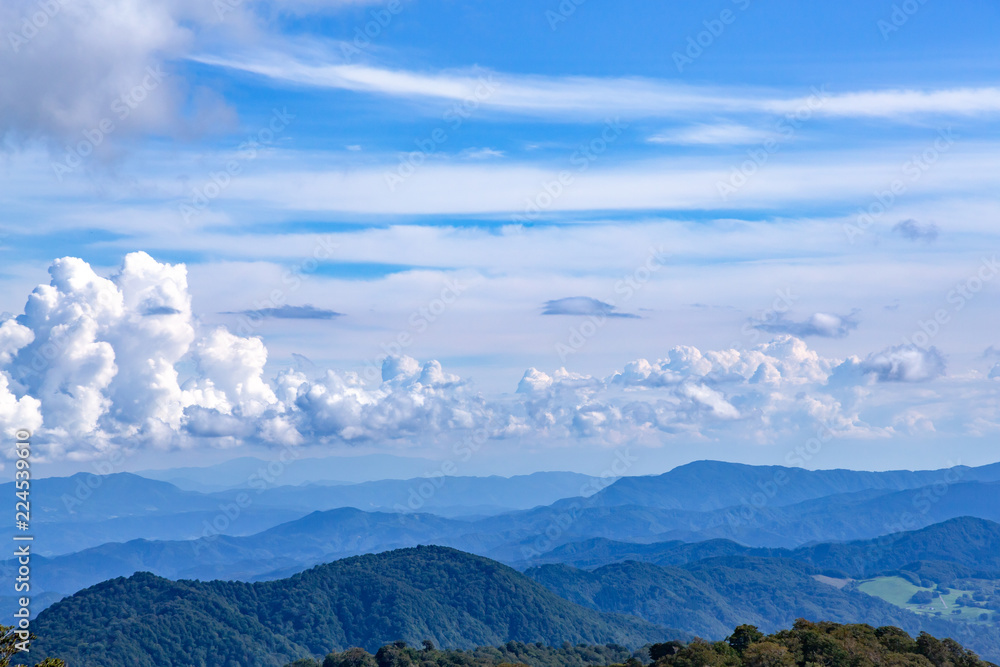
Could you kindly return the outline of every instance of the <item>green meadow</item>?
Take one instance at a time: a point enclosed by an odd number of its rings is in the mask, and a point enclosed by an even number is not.
[[[990,611],[975,607],[962,607],[957,604],[958,598],[965,594],[972,596],[974,591],[965,589],[951,588],[948,594],[940,595],[934,589],[917,586],[901,577],[895,576],[885,576],[859,582],[857,588],[864,593],[874,596],[918,614],[931,615],[940,615],[955,620],[978,622],[980,614],[985,613],[992,615]],[[926,605],[916,605],[909,602],[912,596],[919,591],[928,591],[934,595],[933,601]]]

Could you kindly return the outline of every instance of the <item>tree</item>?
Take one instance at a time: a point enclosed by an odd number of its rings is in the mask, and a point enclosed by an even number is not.
[[[745,624],[737,627],[732,634],[727,640],[730,646],[738,652],[742,656],[744,652],[750,645],[763,639],[764,635],[756,626]]]
[[[934,599],[934,594],[930,591],[925,591],[921,590],[913,594],[909,600],[909,604],[926,605],[932,603]]]
[[[0,667],[10,667],[12,658],[21,652],[16,645],[21,639],[17,633],[15,626],[8,626],[0,625]],[[35,667],[65,667],[64,661],[54,658],[47,658],[40,663],[36,663]],[[33,635],[29,635],[29,641],[37,638]]]
[[[405,642],[396,641],[392,646],[384,646],[376,653],[375,658],[378,667],[410,667],[416,664],[406,647]]]
[[[908,633],[898,627],[890,626],[884,626],[875,629],[875,635],[878,640],[888,651],[896,653],[915,653],[917,649],[917,643]]]
[[[794,658],[786,647],[771,641],[756,641],[751,645],[747,646],[742,655],[744,666],[749,667],[794,667],[796,663]]]
[[[363,649],[356,647],[352,647],[341,653],[331,653],[327,655],[323,663],[323,667],[377,667],[377,663],[375,657]]]
[[[657,643],[650,646],[649,651],[652,661],[655,662],[662,658],[675,655],[678,651],[684,647],[684,644],[676,640],[664,643]]]

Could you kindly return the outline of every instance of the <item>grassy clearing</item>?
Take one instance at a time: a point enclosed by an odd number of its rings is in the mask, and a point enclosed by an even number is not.
[[[951,589],[947,595],[941,596],[932,589],[919,587],[900,577],[879,577],[858,583],[858,589],[866,594],[874,596],[918,614],[931,615],[940,615],[951,619],[978,623],[980,614],[985,613],[992,613],[982,609],[971,607],[961,607],[956,604],[957,599],[964,594],[972,594],[972,590]],[[919,591],[931,591],[934,595],[934,601],[927,605],[917,605],[909,603],[910,598]],[[956,609],[959,613],[955,614]]]

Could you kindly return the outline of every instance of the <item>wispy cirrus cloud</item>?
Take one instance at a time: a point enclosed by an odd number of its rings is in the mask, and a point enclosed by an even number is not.
[[[768,90],[748,91],[731,88],[683,85],[672,81],[633,77],[606,78],[573,76],[563,77],[506,74],[483,69],[429,73],[334,62],[307,62],[282,53],[273,53],[265,57],[245,58],[206,54],[191,56],[191,60],[212,66],[254,74],[281,83],[357,91],[406,98],[458,101],[476,99],[479,106],[509,113],[536,116],[573,116],[590,119],[616,114],[628,117],[674,117],[682,114],[732,112],[778,114],[795,113],[810,104],[810,96],[779,96]],[[898,119],[920,115],[957,116],[1000,113],[1000,87],[969,87],[945,89],[894,89],[822,93],[822,104],[815,109],[816,114],[835,117]],[[496,89],[485,95],[481,92],[487,81]]]
[[[762,142],[773,136],[773,132],[738,124],[727,123],[711,125],[702,124],[665,131],[649,137],[648,142],[656,144],[693,145],[742,145]]]

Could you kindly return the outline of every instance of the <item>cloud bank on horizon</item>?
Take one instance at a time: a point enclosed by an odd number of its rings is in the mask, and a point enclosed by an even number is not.
[[[384,357],[378,379],[369,383],[358,372],[330,369],[311,374],[286,368],[266,378],[267,349],[260,337],[235,335],[225,327],[204,327],[192,310],[185,266],[158,262],[145,253],[131,253],[112,277],[101,277],[83,260],[67,257],[50,265],[51,280],[32,291],[21,315],[0,324],[0,428],[9,436],[21,428],[33,429],[38,446],[51,458],[92,459],[119,448],[231,447],[246,441],[273,447],[374,442],[404,451],[413,437],[452,443],[479,433],[491,439],[527,439],[537,444],[590,438],[603,443],[688,443],[734,437],[762,444],[837,438],[884,439],[957,428],[956,437],[1000,429],[995,382],[987,377],[947,379],[945,361],[936,347],[897,346],[862,357],[824,358],[798,338],[785,334],[749,348],[703,351],[691,346],[676,346],[655,362],[638,358],[604,379],[565,370],[526,370],[514,395],[485,395],[434,360],[421,363],[406,355]],[[958,415],[942,411],[940,394],[958,388],[970,399]],[[920,386],[919,401],[915,402],[902,385]]]
[[[900,24],[892,0],[846,0],[835,5],[751,2],[574,4],[511,0],[501,10],[425,0],[73,0],[13,0],[0,6],[0,209],[0,428],[36,428],[50,460],[83,461],[117,448],[193,452],[209,447],[436,447],[478,431],[511,447],[738,442],[750,448],[829,435],[878,442],[912,465],[937,466],[958,442],[986,457],[997,429],[999,363],[981,351],[998,345],[1000,143],[996,2],[923,3]]]

